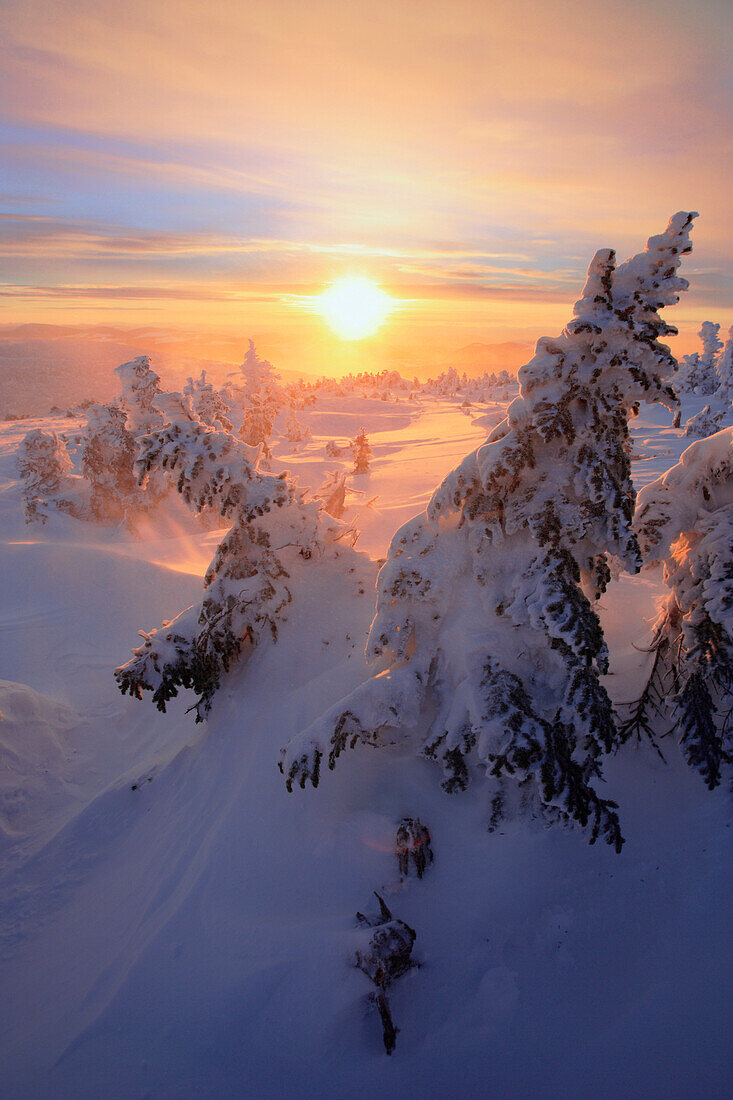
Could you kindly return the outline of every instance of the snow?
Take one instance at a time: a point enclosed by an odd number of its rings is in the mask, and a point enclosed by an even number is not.
[[[276,645],[262,646],[226,683],[206,724],[195,726],[183,695],[165,713],[119,694],[112,675],[138,637],[201,599],[202,574],[222,533],[198,526],[177,498],[166,498],[137,530],[86,523],[54,513],[44,526],[25,524],[13,454],[27,430],[79,432],[80,422],[50,417],[0,425],[0,712],[0,1073],[3,1097],[484,1097],[725,1097],[730,1087],[731,817],[727,791],[708,792],[669,737],[661,741],[665,762],[648,746],[631,743],[604,764],[604,796],[618,800],[627,842],[621,855],[576,833],[521,820],[487,832],[488,805],[480,783],[450,796],[435,783],[434,766],[399,747],[346,753],[317,789],[287,791],[277,767],[279,748],[369,676],[362,652],[374,610],[375,573],[396,530],[425,507],[436,485],[506,415],[503,403],[460,408],[460,397],[385,401],[328,394],[296,414],[312,436],[296,445],[275,430],[271,472],[287,469],[316,490],[334,469],[348,474],[347,519],[360,527],[358,571],[339,573],[314,562],[310,582],[284,621]],[[349,964],[361,942],[355,913],[375,911],[374,890],[417,934],[413,955],[421,965],[396,982],[389,996],[398,1033],[395,1054],[386,1057],[367,978]],[[664,587],[660,575],[647,573],[613,582],[600,602],[612,663],[604,683],[616,702],[632,699],[651,658],[642,651]],[[643,407],[633,426],[637,488],[665,474],[689,443],[666,410]],[[422,880],[400,878],[394,849],[395,827],[407,815],[429,825],[435,859]],[[352,454],[327,458],[324,444],[352,440],[363,425],[373,451],[369,474],[351,478]],[[685,394],[682,421],[701,409],[706,398]]]

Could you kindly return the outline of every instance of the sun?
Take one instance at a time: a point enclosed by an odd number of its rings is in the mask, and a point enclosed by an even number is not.
[[[314,308],[340,337],[347,340],[360,340],[376,332],[396,306],[395,300],[367,278],[356,276],[347,276],[336,281],[314,300]]]

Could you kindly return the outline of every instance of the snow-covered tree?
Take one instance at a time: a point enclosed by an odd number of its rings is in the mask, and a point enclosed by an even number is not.
[[[307,425],[303,426],[298,420],[294,410],[292,408],[287,417],[285,430],[287,439],[291,442],[301,442],[310,438],[311,432]]]
[[[719,379],[716,369],[716,359],[722,344],[718,337],[720,325],[707,321],[702,323],[699,335],[703,345],[702,353],[694,353],[683,358],[683,364],[675,378],[675,386],[678,390],[706,396],[714,394],[719,384]]]
[[[315,556],[341,553],[335,546],[345,529],[335,520],[323,515],[317,501],[307,502],[287,473],[271,477],[259,471],[260,448],[249,448],[231,434],[211,429],[187,413],[181,401],[178,410],[168,403],[169,425],[142,438],[137,470],[142,484],[155,472],[164,470],[195,514],[215,510],[231,525],[205,574],[203,600],[157,630],[142,634],[144,641],[128,663],[115,670],[120,691],[142,699],[143,691],[151,691],[159,710],[183,687],[192,688],[199,697],[194,707],[197,722],[206,717],[225,672],[265,639],[277,639],[279,618],[292,599],[292,586],[302,568]]]
[[[56,432],[47,432],[37,429],[26,434],[18,447],[16,463],[22,485],[26,522],[46,522],[50,508],[79,517],[83,510],[74,483],[81,480],[72,476],[73,465],[65,442]]]
[[[647,733],[653,738],[655,721],[672,718],[689,765],[699,771],[710,789],[720,784],[722,767],[732,761],[730,734],[726,729],[733,693],[733,427],[691,444],[674,467],[640,491],[635,522],[646,563],[663,563],[665,583],[671,591],[654,630],[652,673],[624,728],[624,735]]]
[[[491,779],[493,818],[512,802],[540,809],[551,818],[576,822],[620,849],[622,838],[614,803],[600,797],[593,785],[601,776],[600,759],[618,739],[611,703],[599,679],[609,665],[603,633],[594,605],[610,579],[609,557],[635,573],[642,563],[632,524],[635,496],[631,480],[629,420],[641,401],[677,404],[668,382],[675,360],[659,338],[677,331],[660,318],[659,309],[675,302],[688,283],[676,275],[682,255],[690,250],[689,231],[694,214],[673,216],[665,233],[650,239],[645,250],[617,268],[613,250],[599,250],[591,264],[585,290],[561,336],[539,340],[534,358],[520,372],[521,396],[511,404],[506,421],[447,477],[423,512],[396,533],[379,576],[377,611],[368,639],[367,656],[376,673],[291,742],[280,761],[289,787],[318,781],[324,756],[332,769],[342,751],[360,742],[376,745],[407,741],[442,766],[446,791],[463,790],[477,768]]]
[[[351,446],[354,462],[354,474],[363,474],[369,471],[372,449],[368,441],[365,429],[362,427],[358,434],[352,442]]]
[[[126,427],[127,413],[114,404],[91,406],[88,412],[87,426],[83,436],[81,459],[83,474],[90,484],[90,508],[92,516],[99,520],[121,520],[131,509],[141,506],[142,495],[138,487],[134,469],[136,450],[134,437]]]
[[[710,436],[719,430],[726,411],[722,407],[713,412],[710,405],[706,404],[702,410],[686,421],[685,426],[685,435],[700,438]]]
[[[268,400],[255,395],[245,407],[243,421],[240,431],[240,436],[248,446],[264,445],[268,454],[267,441],[272,434],[274,417],[274,410]]]
[[[733,326],[731,326],[725,345],[716,365],[719,382],[716,395],[724,405],[730,406],[733,401]]]
[[[325,456],[331,458],[336,457],[340,457],[342,453],[342,449],[336,444],[334,440],[328,440],[325,446]]]
[[[688,355],[683,356],[681,364],[675,375],[674,384],[677,393],[686,393],[707,392],[702,389],[704,376],[700,366],[700,354],[695,352]]]
[[[715,373],[715,364],[719,353],[723,347],[723,344],[719,337],[720,324],[708,321],[702,323],[700,331],[698,334],[703,344],[703,351],[701,359],[704,364],[706,369],[711,373],[714,379]]]
[[[279,383],[279,377],[269,361],[259,358],[254,343],[250,338],[248,351],[238,372],[233,372],[232,379],[228,391],[233,401],[238,402],[243,406],[243,415],[239,435],[249,447],[265,443],[265,456],[270,454],[266,442],[272,433],[274,421],[278,411],[284,400],[284,395]]]
[[[231,432],[233,428],[232,422],[229,418],[230,408],[228,403],[220,392],[214,389],[213,384],[206,379],[206,371],[202,369],[200,376],[194,380],[191,376],[183,390],[183,394],[190,397],[193,409],[198,419],[208,426]]]
[[[151,368],[149,356],[143,355],[117,367],[114,372],[120,380],[122,388],[121,401],[127,415],[127,427],[134,437],[159,425],[159,418],[152,404],[161,391],[159,377]]]
[[[380,909],[379,916],[367,916],[361,913],[356,914],[363,936],[363,946],[354,953],[353,964],[366,975],[375,988],[372,997],[381,1019],[384,1047],[388,1055],[394,1052],[398,1030],[394,1024],[387,994],[394,982],[416,965],[411,956],[417,933],[402,920],[395,919],[381,896],[375,893]]]
[[[330,474],[323,486],[315,494],[315,498],[323,501],[324,511],[336,519],[340,519],[346,510],[345,500],[347,491],[345,474],[334,470]]]
[[[281,398],[278,373],[270,362],[259,357],[253,340],[249,339],[248,348],[243,361],[237,372],[232,373],[233,385],[240,390],[245,401],[249,401],[255,396],[268,399],[274,402],[277,407],[281,402]]]

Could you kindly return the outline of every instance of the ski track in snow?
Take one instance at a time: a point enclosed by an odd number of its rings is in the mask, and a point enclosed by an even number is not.
[[[140,537],[54,515],[45,527],[25,527],[12,461],[18,442],[33,426],[78,431],[77,422],[38,419],[0,426],[0,507],[3,592],[0,610],[1,737],[18,750],[0,763],[0,1077],[3,1097],[502,1097],[721,1097],[729,1095],[731,816],[727,792],[709,793],[665,741],[666,764],[647,747],[631,746],[606,764],[606,790],[620,805],[627,843],[621,856],[576,834],[521,821],[488,835],[486,795],[478,782],[463,795],[445,795],[434,767],[397,750],[348,752],[318,788],[288,794],[276,766],[280,746],[367,675],[362,646],[372,616],[377,565],[396,529],[425,505],[437,483],[503,417],[503,406],[476,406],[467,417],[453,400],[393,402],[328,397],[298,415],[314,437],[299,446],[276,440],[273,465],[317,489],[329,469],[350,470],[350,454],[327,460],[322,449],[329,438],[343,444],[365,426],[374,452],[371,473],[349,479],[363,554],[358,575],[327,576],[314,564],[311,583],[291,607],[277,645],[261,648],[227,680],[208,723],[196,727],[181,697],[164,714],[118,694],[111,674],[136,642],[136,631],[156,626],[199,598],[202,574],[219,537],[195,524],[177,499],[167,501]],[[354,913],[374,907],[373,889],[417,931],[415,954],[422,965],[397,984],[390,998],[399,1033],[395,1055],[386,1058],[366,978],[348,964],[356,945]],[[648,658],[641,652],[662,586],[653,573],[613,584],[601,603],[613,659],[608,688],[617,701],[632,697]],[[674,463],[688,442],[663,410],[643,410],[634,427],[638,487]],[[436,860],[422,881],[400,880],[392,848],[396,823],[406,814],[420,817],[431,829]],[[689,398],[682,422],[705,402]]]

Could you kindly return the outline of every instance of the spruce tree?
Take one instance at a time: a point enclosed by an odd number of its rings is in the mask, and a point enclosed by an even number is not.
[[[686,421],[685,426],[685,435],[700,438],[709,436],[720,430],[726,409],[720,408],[713,412],[710,405],[706,404],[702,410]]]
[[[363,474],[369,471],[372,449],[368,441],[365,429],[361,428],[351,445],[354,462],[354,474]]]
[[[77,492],[82,480],[73,475],[73,465],[65,441],[56,433],[35,429],[25,435],[18,448],[16,459],[16,464],[22,486],[26,523],[37,522],[45,524],[52,509],[81,518],[85,510]]]
[[[322,512],[319,502],[307,500],[287,473],[269,477],[258,469],[262,449],[247,447],[233,435],[207,427],[194,417],[187,399],[170,394],[156,401],[169,421],[167,426],[142,437],[136,467],[140,483],[163,471],[195,514],[216,512],[231,525],[205,574],[203,599],[155,631],[141,634],[144,643],[133,651],[133,658],[114,672],[121,691],[140,699],[147,690],[161,711],[181,687],[192,689],[199,697],[193,708],[198,722],[206,718],[225,672],[264,641],[277,639],[279,620],[293,597],[293,586],[312,558],[343,553],[337,544],[349,530]]]
[[[463,790],[477,769],[489,776],[495,805],[535,806],[550,818],[576,822],[620,849],[623,842],[614,803],[600,797],[594,785],[601,777],[600,758],[618,742],[612,706],[600,679],[609,666],[606,647],[595,604],[610,579],[609,558],[635,573],[642,563],[633,524],[635,495],[631,480],[629,418],[643,401],[674,406],[677,401],[668,383],[675,361],[660,338],[677,331],[660,318],[660,308],[676,302],[688,283],[676,275],[682,255],[690,250],[689,234],[693,213],[673,216],[665,233],[650,239],[645,250],[617,268],[613,250],[599,250],[590,266],[586,286],[572,319],[558,338],[539,340],[534,358],[519,371],[520,395],[509,408],[507,419],[439,485],[426,510],[396,533],[379,576],[377,611],[369,636],[366,654],[376,673],[291,742],[280,761],[288,787],[318,782],[324,758],[332,769],[343,750],[360,742],[376,745],[408,741],[441,766],[446,791]]]
[[[711,392],[715,392],[719,381],[716,372],[716,363],[719,353],[724,346],[719,337],[720,324],[707,321],[702,323],[702,325],[698,334],[703,344],[703,351],[701,359],[706,378],[712,387]]]
[[[646,564],[662,563],[664,579],[670,593],[656,626],[652,648],[656,655],[652,672],[636,710],[651,698],[656,715],[668,721],[677,732],[689,765],[699,771],[710,789],[720,784],[723,766],[731,761],[731,746],[725,732],[733,688],[733,427],[692,444],[682,455],[680,462],[640,492],[635,523]],[[640,730],[631,721],[624,730],[652,733],[651,722]]]
[[[141,506],[143,498],[137,484],[134,468],[136,450],[134,436],[125,426],[127,418],[125,411],[114,404],[90,406],[87,415],[87,424],[83,437],[81,456],[83,474],[90,484],[90,511],[95,519],[103,521],[119,521],[133,510]]]
[[[718,388],[719,380],[715,365],[717,356],[722,344],[718,337],[720,325],[707,321],[702,323],[699,335],[703,345],[702,353],[694,353],[683,358],[683,365],[677,373],[674,380],[676,389],[680,392],[688,392],[706,396],[714,394]]]
[[[117,367],[114,372],[120,380],[122,389],[121,403],[127,414],[126,428],[135,436],[147,432],[160,425],[160,418],[152,404],[161,392],[159,376],[152,370],[150,356],[143,355]]]
[[[727,340],[716,364],[716,368],[719,380],[717,394],[722,404],[729,407],[733,401],[733,326],[731,326]]]
[[[239,433],[244,442],[249,446],[256,447],[262,443],[266,457],[270,454],[267,442],[272,433],[275,410],[267,399],[255,394],[244,409],[243,422]]]
[[[230,407],[220,391],[215,390],[212,383],[207,380],[206,371],[202,369],[200,376],[194,380],[191,376],[183,390],[183,394],[191,399],[193,411],[201,422],[211,427],[230,432],[234,429],[232,422],[229,418]]]
[[[291,442],[302,442],[310,438],[311,433],[309,427],[301,425],[298,420],[294,409],[291,408],[287,416],[285,430],[286,438]]]
[[[253,340],[249,339],[248,348],[243,361],[237,372],[232,372],[233,385],[240,391],[245,402],[256,396],[267,399],[277,407],[281,402],[281,394],[279,382],[279,376],[272,364],[267,360],[261,358],[258,354]]]

